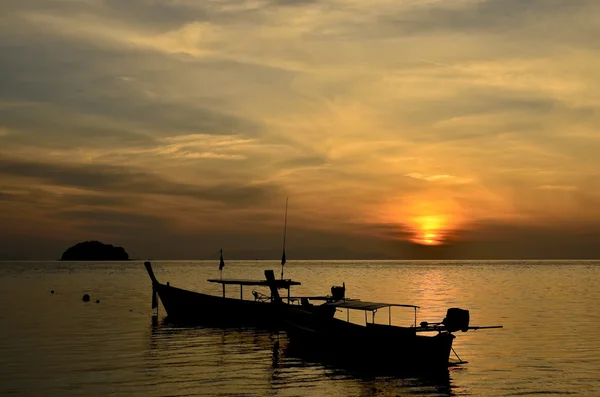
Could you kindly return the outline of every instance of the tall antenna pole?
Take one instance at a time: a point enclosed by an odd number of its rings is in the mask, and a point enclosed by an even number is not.
[[[222,279],[222,270],[225,264],[223,258],[223,251],[224,250],[220,249],[220,263],[219,267],[220,275],[220,279]]]
[[[286,262],[285,246],[286,242],[287,221],[288,200],[289,197],[286,197],[286,208],[285,213],[284,230],[283,247],[283,251],[281,263],[281,278],[283,281],[284,270],[284,266]]]

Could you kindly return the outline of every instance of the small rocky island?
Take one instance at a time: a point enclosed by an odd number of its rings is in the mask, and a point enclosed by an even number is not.
[[[61,261],[124,261],[129,260],[129,255],[122,247],[118,247],[108,244],[104,244],[98,241],[85,241],[77,244],[69,248],[62,254]]]

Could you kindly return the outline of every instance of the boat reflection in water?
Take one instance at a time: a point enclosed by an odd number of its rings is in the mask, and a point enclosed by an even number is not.
[[[151,326],[149,357],[159,371],[164,372],[157,383],[167,382],[172,385],[181,382],[188,393],[217,396],[234,395],[284,395],[305,396],[328,395],[368,395],[387,396],[408,395],[435,396],[455,396],[458,388],[452,384],[451,373],[448,369],[431,372],[415,371],[398,372],[358,365],[351,361],[342,362],[330,353],[316,349],[308,349],[306,345],[290,339],[285,332],[251,328],[190,326],[185,324],[174,322],[167,317]]]

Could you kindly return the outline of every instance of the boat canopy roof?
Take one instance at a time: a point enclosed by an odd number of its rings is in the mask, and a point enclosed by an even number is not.
[[[209,279],[206,281],[210,282],[222,284],[229,284],[245,286],[269,286],[269,282],[266,280],[237,279]],[[288,288],[292,285],[301,285],[301,283],[290,279],[278,279],[274,280],[275,284],[278,288]]]
[[[396,306],[396,307],[400,307],[419,308],[419,306],[403,304],[386,303],[372,302],[356,300],[340,300],[338,301],[324,303],[323,306],[331,306],[340,308],[344,308],[360,310],[371,311],[376,310],[380,308]]]

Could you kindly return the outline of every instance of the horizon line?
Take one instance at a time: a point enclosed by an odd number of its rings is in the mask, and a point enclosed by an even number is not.
[[[306,262],[315,261],[335,261],[339,262],[346,261],[377,261],[382,262],[401,261],[399,262],[408,261],[428,262],[433,261],[576,261],[600,261],[600,258],[473,258],[469,259],[459,258],[449,259],[451,258],[439,259],[384,259],[371,258],[351,259],[325,259],[294,259],[286,261],[286,264],[301,261]],[[135,258],[126,260],[71,260],[49,259],[0,259],[0,262],[91,262],[130,262],[157,261],[161,262],[170,261],[174,262],[195,261],[215,261],[215,258],[203,259],[158,259],[160,258],[146,259]],[[249,262],[279,262],[281,259],[230,259],[227,261],[233,261],[238,262],[242,261]]]

